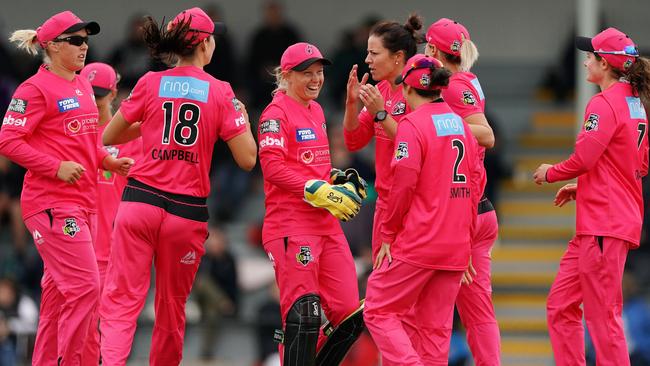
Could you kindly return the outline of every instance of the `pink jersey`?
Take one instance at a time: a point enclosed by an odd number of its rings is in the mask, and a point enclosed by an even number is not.
[[[321,106],[312,100],[307,108],[282,92],[278,92],[262,114],[258,131],[259,151],[259,158],[264,177],[265,202],[266,210],[262,234],[264,243],[283,237],[299,235],[327,235],[338,234],[342,231],[337,219],[324,209],[314,207],[304,201],[304,184],[311,179],[328,180],[331,167],[330,152],[325,119]]]
[[[361,149],[368,144],[373,135],[376,137],[375,150],[375,158],[376,180],[375,185],[378,195],[377,205],[381,207],[385,207],[385,201],[392,182],[392,172],[390,168],[390,164],[394,150],[394,145],[393,140],[388,137],[381,123],[374,122],[374,116],[369,113],[364,106],[358,117],[360,124],[358,128],[352,131],[344,130],[344,137],[347,148],[351,151],[356,151]],[[388,81],[384,80],[376,85],[385,101],[385,110],[389,112],[394,120],[399,123],[403,116],[411,111],[406,103],[402,94],[402,85],[400,84],[395,90],[391,90],[391,85]]]
[[[209,174],[214,144],[219,138],[226,141],[247,131],[246,121],[229,84],[216,79],[196,66],[182,66],[159,72],[149,72],[138,81],[129,98],[122,102],[120,110],[125,119],[131,123],[141,121],[143,156],[132,169],[129,176],[141,182],[169,193],[198,197],[207,197],[210,191]]]
[[[451,108],[454,112],[464,119],[474,114],[480,113],[484,113],[485,107],[485,97],[478,79],[472,72],[456,72],[450,77],[448,89],[442,89],[442,96],[445,101]],[[486,173],[483,164],[485,156],[485,148],[479,145],[478,150],[479,158],[481,162],[482,169],[481,176],[481,187],[484,189],[487,179]]]
[[[635,96],[630,84],[626,82],[617,82],[611,87],[592,97],[585,111],[585,123],[577,138],[574,152],[570,158],[554,166],[547,171],[547,182],[553,182],[578,178],[578,188],[576,208],[576,234],[615,237],[632,243],[634,248],[639,245],[643,214],[643,201],[641,183],[641,178],[648,173],[648,162],[647,116],[639,98]]]
[[[96,256],[98,261],[108,261],[110,252],[110,247],[113,224],[121,199],[123,190],[127,182],[127,178],[103,169],[98,169],[97,174],[97,209],[98,233],[97,238],[94,244]],[[116,158],[127,157],[134,159],[137,165],[142,153],[142,140],[139,138],[125,144],[113,146],[103,146],[106,152]],[[99,127],[98,134],[99,142],[101,145],[101,136],[107,125]]]
[[[69,81],[51,72],[43,64],[36,74],[25,81],[16,90],[3,120],[3,125],[0,134],[0,153],[28,170],[25,176],[21,199],[23,217],[27,218],[45,209],[59,206],[80,206],[94,212],[96,195],[96,171],[105,155],[98,155],[97,136],[98,112],[95,104],[93,91],[87,79],[77,77]],[[56,177],[61,162],[70,160],[80,164],[87,170],[75,184],[69,184]]]
[[[445,102],[424,104],[401,120],[395,140],[395,152],[391,168],[400,179],[393,180],[388,199],[388,206],[381,231],[383,242],[391,243],[391,253],[393,257],[421,267],[446,270],[463,270],[467,268],[470,255],[471,233],[481,192],[479,186],[480,162],[477,156],[477,143],[468,126]]]

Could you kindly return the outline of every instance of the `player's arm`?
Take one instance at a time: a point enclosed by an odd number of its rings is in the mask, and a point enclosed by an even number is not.
[[[344,133],[344,141],[349,151],[356,151],[361,149],[366,146],[374,134],[373,118],[365,108],[359,113],[358,109],[359,99],[359,88],[366,83],[369,75],[365,74],[360,83],[357,76],[357,65],[354,65],[350,72],[347,87],[346,101],[343,121]]]
[[[495,138],[494,133],[486,118],[484,113],[476,113],[463,118],[468,124],[473,135],[477,140],[480,145],[488,149],[493,147],[495,143]]]
[[[102,143],[105,145],[117,145],[126,143],[135,139],[141,136],[140,126],[140,122],[131,123],[127,121],[120,110],[113,116],[113,117],[105,129],[102,138]]]
[[[235,161],[240,168],[246,171],[251,171],[255,166],[257,159],[257,147],[251,131],[248,114],[245,105],[235,97],[233,90],[229,84],[225,83],[221,89],[223,96],[217,100],[219,105],[221,120],[219,132],[219,137],[224,140],[227,144]]]

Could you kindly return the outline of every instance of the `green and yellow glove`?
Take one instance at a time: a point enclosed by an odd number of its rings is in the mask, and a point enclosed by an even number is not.
[[[306,182],[304,189],[304,198],[306,202],[315,207],[324,208],[328,210],[334,216],[343,221],[347,221],[351,219],[359,212],[362,200],[356,192],[355,186],[351,183],[332,185],[323,180],[310,180]]]
[[[355,193],[363,200],[367,197],[367,185],[366,181],[362,178],[356,170],[357,169],[349,168],[344,171],[336,168],[333,168],[330,173],[330,184],[341,185],[347,183],[352,183],[355,189]]]

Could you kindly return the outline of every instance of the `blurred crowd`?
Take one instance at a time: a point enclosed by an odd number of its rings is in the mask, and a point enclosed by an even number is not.
[[[261,222],[263,207],[260,200],[254,211],[245,210],[248,201],[263,194],[260,170],[251,174],[237,168],[224,143],[220,142],[214,151],[211,176],[212,192],[209,200],[211,223],[206,249],[193,290],[192,299],[198,306],[201,338],[200,356],[207,360],[217,357],[215,346],[224,320],[243,321],[240,314],[243,294],[240,267],[239,251],[232,247],[226,231],[234,223],[246,228],[247,250],[264,257],[261,245]],[[23,224],[19,203],[24,169],[0,156],[0,366],[17,364],[17,359],[31,354],[30,347],[36,330],[42,263]],[[217,36],[215,53],[211,63],[204,69],[217,78],[230,82],[238,98],[246,104],[254,129],[262,108],[270,102],[274,79],[271,70],[278,64],[283,50],[291,44],[306,40],[301,33],[284,15],[282,5],[272,0],[263,4],[263,21],[253,33],[241,58],[235,55],[231,39],[226,35]],[[341,168],[354,167],[369,183],[374,180],[373,147],[351,155],[344,145],[341,121],[347,76],[353,64],[357,64],[361,75],[369,70],[364,62],[369,31],[379,18],[369,15],[353,27],[344,30],[339,36],[338,48],[328,53],[334,64],[326,70],[325,90],[319,99],[325,110],[331,147],[332,166]],[[142,14],[133,14],[124,38],[103,60],[95,57],[102,44],[91,43],[86,63],[101,61],[113,65],[121,75],[116,108],[140,77],[148,71],[164,69],[164,65],[151,58],[141,36]],[[630,254],[630,265],[641,278],[630,277],[625,310],[626,319],[636,319],[630,323],[628,329],[639,359],[650,365],[650,314],[646,301],[650,266],[644,265],[650,257],[650,235],[645,234],[641,249]],[[277,289],[274,285],[271,270],[268,285],[264,286],[264,300],[260,301],[250,322],[256,330],[258,342],[257,364],[262,365],[277,352],[277,345],[272,340],[273,330],[281,327]],[[0,43],[0,110],[5,111],[15,88],[35,72],[40,63],[15,51],[6,42],[8,35],[3,35]],[[366,206],[355,220],[342,224],[352,251],[357,260],[361,295],[370,269],[370,246],[374,197],[371,190]],[[498,203],[498,182],[508,173],[502,162],[499,145],[486,156],[486,166],[491,184],[485,189],[492,203]],[[345,365],[374,366],[380,361],[369,334],[364,334],[354,347]],[[450,364],[463,366],[470,357],[463,335],[454,334]],[[216,21],[225,21],[217,5],[210,5],[203,8]],[[499,127],[495,117],[488,117],[496,135]]]

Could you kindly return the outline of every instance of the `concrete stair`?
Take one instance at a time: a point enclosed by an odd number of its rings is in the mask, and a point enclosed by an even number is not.
[[[575,219],[575,204],[571,203],[559,208],[552,205],[555,194],[565,183],[537,185],[531,180],[534,170],[542,163],[556,163],[565,159],[570,155],[575,141],[575,116],[571,112],[551,110],[533,113],[530,128],[519,137],[513,159],[513,179],[503,182],[497,210],[499,217],[499,242],[492,252],[493,264],[492,271],[494,302],[502,337],[502,366],[553,365],[552,351],[547,332],[545,304],[548,291],[556,275],[560,259],[565,250],[567,241],[574,235]]]

